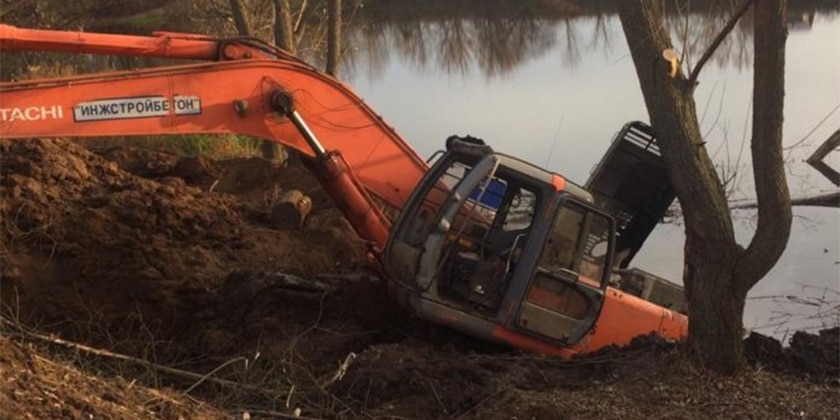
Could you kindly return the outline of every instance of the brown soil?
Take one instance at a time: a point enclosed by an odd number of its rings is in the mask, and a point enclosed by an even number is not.
[[[92,152],[71,141],[0,142],[0,215],[3,221],[0,248],[0,294],[6,319],[78,342],[203,375],[218,368],[210,377],[237,382],[241,387],[190,379],[44,342],[19,344],[17,330],[4,325],[0,345],[0,413],[7,418],[172,418],[213,418],[248,411],[252,418],[273,417],[301,408],[303,416],[337,418],[667,418],[837,418],[837,332],[798,336],[789,350],[764,339],[746,350],[756,365],[744,375],[728,379],[694,369],[682,348],[647,339],[623,350],[610,349],[586,359],[566,362],[492,348],[409,319],[390,306],[368,262],[366,244],[359,240],[310,174],[294,159],[284,166],[256,158],[213,160],[122,148]],[[312,197],[313,211],[302,228],[287,228],[272,210],[283,190],[298,189]],[[347,362],[345,375],[336,375],[342,362]]]
[[[75,367],[73,362],[56,358],[32,346],[19,343],[0,336],[0,364],[3,374],[3,380],[0,384],[0,419],[70,419],[93,418],[118,419],[129,418],[226,418],[224,413],[206,404],[188,400],[172,390],[160,390],[146,387],[121,377],[106,378],[92,375]]]

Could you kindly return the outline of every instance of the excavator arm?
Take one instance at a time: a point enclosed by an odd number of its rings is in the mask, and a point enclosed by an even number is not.
[[[63,31],[20,28],[8,25],[0,25],[0,51],[46,51],[91,54],[136,56],[213,61],[257,58],[282,60],[302,62],[287,52],[257,39],[247,37],[225,38],[218,38],[202,35],[159,31],[150,36],[141,36]]]
[[[318,163],[316,173],[360,235],[383,249],[390,226],[373,196],[399,210],[427,170],[427,164],[410,146],[347,86],[280,50],[254,40],[217,40],[196,36],[165,34],[149,37],[28,30],[0,25],[0,50],[38,50],[104,54],[116,54],[218,61],[208,61],[139,70],[102,73],[70,77],[0,83],[0,138],[123,136],[173,134],[241,134],[275,141],[314,158]]]

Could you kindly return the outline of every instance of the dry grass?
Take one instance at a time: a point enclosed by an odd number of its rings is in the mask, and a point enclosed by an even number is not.
[[[214,135],[197,134],[193,135],[169,135],[126,137],[115,137],[84,139],[75,140],[84,146],[93,150],[104,150],[121,147],[130,147],[154,151],[174,153],[180,156],[189,157],[201,156],[215,159],[259,156],[261,152],[260,147],[262,140],[245,136],[233,135]]]

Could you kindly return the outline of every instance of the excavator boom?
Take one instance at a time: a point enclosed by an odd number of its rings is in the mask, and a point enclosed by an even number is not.
[[[400,209],[427,170],[426,162],[355,93],[342,83],[281,52],[271,58],[265,58],[270,48],[256,49],[255,44],[169,36],[145,37],[39,31],[22,30],[3,25],[0,29],[0,48],[42,48],[54,51],[73,51],[81,53],[118,53],[203,59],[213,59],[212,50],[241,52],[232,60],[194,63],[132,71],[113,72],[52,79],[0,83],[0,138],[120,136],[174,134],[237,134],[272,140],[312,157],[327,158],[321,152],[332,152],[334,169],[320,174],[328,189],[357,187],[358,191],[330,191],[361,235],[382,248],[387,237],[388,221],[379,215],[371,218],[370,212],[379,213],[379,206],[367,194],[371,194],[393,208]],[[296,115],[306,122],[309,133],[303,133],[287,112],[293,110],[278,108],[277,94],[290,98]],[[323,178],[335,178],[335,171],[349,173],[344,184]],[[305,135],[313,135],[320,144],[320,151]],[[353,218],[368,221],[356,223]]]

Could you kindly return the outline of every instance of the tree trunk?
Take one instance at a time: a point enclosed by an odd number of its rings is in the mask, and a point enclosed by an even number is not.
[[[729,374],[737,372],[743,367],[743,312],[746,295],[737,293],[732,287],[735,266],[737,259],[737,251],[733,248],[723,249],[716,253],[704,246],[703,251],[695,248],[693,240],[687,237],[685,251],[685,266],[684,281],[686,285],[686,296],[689,307],[689,345],[695,350],[701,365],[719,372]]]
[[[236,27],[239,35],[251,37],[253,34],[251,26],[243,4],[241,0],[229,0],[231,10]]]
[[[754,32],[753,133],[751,143],[752,162],[758,206],[756,231],[737,267],[736,286],[744,294],[770,271],[785,250],[789,237],[792,220],[791,202],[786,179],[782,144],[785,49],[787,33],[786,24],[787,0],[756,0],[754,7]]]
[[[743,367],[743,311],[747,293],[776,263],[784,250],[789,237],[791,220],[790,199],[785,177],[782,152],[782,136],[784,85],[784,60],[786,36],[785,20],[786,0],[755,0],[755,61],[754,65],[752,161],[756,187],[758,214],[757,230],[745,251],[735,242],[732,222],[723,187],[704,146],[697,121],[693,90],[697,70],[688,82],[680,70],[670,75],[662,53],[672,45],[665,28],[659,2],[647,0],[626,0],[620,3],[620,18],[631,52],[648,111],[684,215],[686,234],[684,283],[690,312],[689,337],[703,365],[721,373],[735,373]],[[747,9],[746,3],[736,15]]]
[[[751,276],[763,270],[748,273],[740,271],[742,250],[735,240],[732,222],[723,186],[708,154],[700,131],[693,94],[693,86],[679,69],[675,75],[669,75],[670,65],[663,57],[663,51],[673,48],[665,26],[659,2],[646,0],[626,0],[620,3],[620,18],[631,52],[646,105],[684,215],[686,232],[684,281],[691,319],[689,326],[689,338],[703,365],[723,373],[733,373],[741,369],[743,362],[743,312],[747,290],[745,276]],[[758,156],[764,174],[773,173],[774,185],[778,180],[775,163],[766,166],[766,160],[776,158],[772,151]],[[761,241],[769,240],[762,235]]]
[[[289,0],[274,0],[276,17],[274,30],[275,36],[275,44],[280,47],[293,54],[296,52],[296,47],[293,36],[293,25],[292,21],[291,8]]]
[[[230,5],[235,24],[239,35],[244,36],[253,36],[253,32],[242,2],[244,0],[230,0]],[[279,159],[282,154],[281,145],[273,141],[267,140],[263,140],[261,144],[261,153],[262,157],[273,161]]]
[[[274,33],[275,45],[280,47],[293,54],[296,52],[296,44],[293,39],[292,30],[291,8],[289,0],[273,0],[275,16],[274,17]],[[281,149],[282,147],[279,143],[268,141],[264,141],[261,148],[263,157],[272,160],[278,160],[283,154]]]
[[[327,55],[326,72],[331,75],[336,76],[337,74],[340,61],[341,49],[342,2],[339,0],[329,0],[328,11],[328,36]]]
[[[310,198],[298,190],[288,190],[280,197],[279,202],[275,204],[271,210],[271,218],[272,224],[275,228],[280,229],[298,228],[302,227],[312,208],[312,202]]]
[[[270,140],[263,140],[261,143],[261,156],[266,159],[273,161],[282,161],[283,153],[282,149],[283,147],[282,145],[274,141]]]

